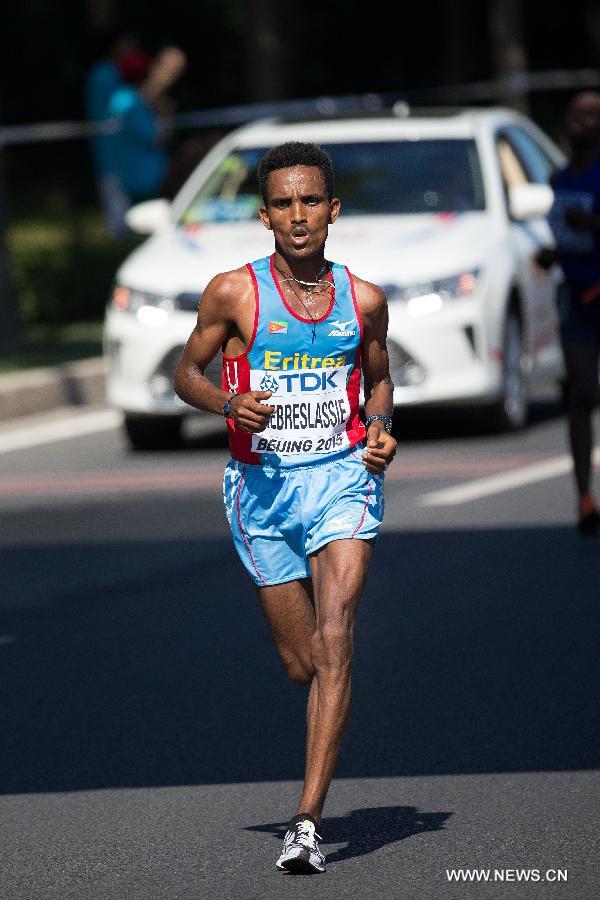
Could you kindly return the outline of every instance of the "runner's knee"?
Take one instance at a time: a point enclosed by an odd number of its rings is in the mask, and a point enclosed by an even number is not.
[[[342,621],[325,621],[315,632],[311,640],[311,660],[316,671],[336,671],[348,666],[351,662],[353,645],[351,626]]]

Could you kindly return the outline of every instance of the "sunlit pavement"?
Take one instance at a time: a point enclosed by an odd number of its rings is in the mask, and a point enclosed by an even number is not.
[[[204,425],[180,453],[130,454],[106,414],[49,439],[39,428],[61,416],[4,425],[0,430],[0,480],[2,579],[0,625],[1,747],[2,895],[11,898],[203,898],[511,896],[531,891],[541,896],[597,897],[598,879],[598,727],[600,544],[579,542],[573,527],[573,492],[565,456],[564,424],[553,409],[541,408],[527,431],[517,436],[491,435],[462,421],[398,421],[402,442],[388,476],[386,522],[358,616],[354,711],[323,823],[329,870],[317,880],[283,875],[274,868],[283,822],[293,813],[302,775],[304,691],[285,681],[249,584],[232,550],[220,501],[221,471],[227,455],[220,434]],[[446,869],[509,870],[568,870],[568,882],[460,884],[447,881]],[[14,447],[2,453],[2,439],[11,433]]]

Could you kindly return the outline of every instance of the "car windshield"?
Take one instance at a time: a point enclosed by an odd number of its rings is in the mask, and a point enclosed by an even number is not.
[[[484,190],[479,160],[475,142],[469,139],[417,139],[412,140],[322,144],[333,159],[335,175],[335,194],[341,198],[344,214],[394,214],[449,213],[483,210],[485,206]],[[261,202],[256,181],[256,169],[267,148],[235,149],[222,159],[200,189],[182,216],[180,221],[185,225],[224,221],[243,221],[255,219]]]

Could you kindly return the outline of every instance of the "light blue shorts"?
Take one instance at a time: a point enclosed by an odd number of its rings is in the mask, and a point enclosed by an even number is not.
[[[289,468],[270,468],[231,460],[225,470],[223,490],[225,508],[237,551],[245,567],[258,586],[273,585],[310,577],[309,555],[331,541],[342,539],[376,540],[384,514],[383,475],[375,476],[368,472],[360,459],[365,446],[359,444],[323,462]]]

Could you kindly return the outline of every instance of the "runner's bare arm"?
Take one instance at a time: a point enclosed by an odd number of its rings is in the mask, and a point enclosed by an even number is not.
[[[389,372],[389,363],[386,343],[388,323],[388,311],[386,298],[381,288],[355,277],[356,296],[363,324],[362,357],[362,367],[364,378],[365,410],[366,417],[376,414],[391,416],[393,412],[393,385]],[[385,431],[384,423],[378,419],[369,427],[367,435],[367,450],[363,457],[366,468],[375,474],[380,474],[394,457],[396,450],[396,440]]]
[[[246,269],[240,269],[218,275],[210,282],[203,294],[199,307],[196,325],[187,342],[174,377],[174,388],[179,397],[190,405],[202,410],[222,415],[224,405],[231,394],[212,384],[204,374],[206,368],[229,338],[235,335],[243,336],[243,325],[240,321],[240,313],[249,292],[253,291]],[[263,431],[275,408],[260,404],[260,399],[267,399],[272,395],[268,392],[251,391],[232,398],[231,417],[245,430],[253,432]]]

